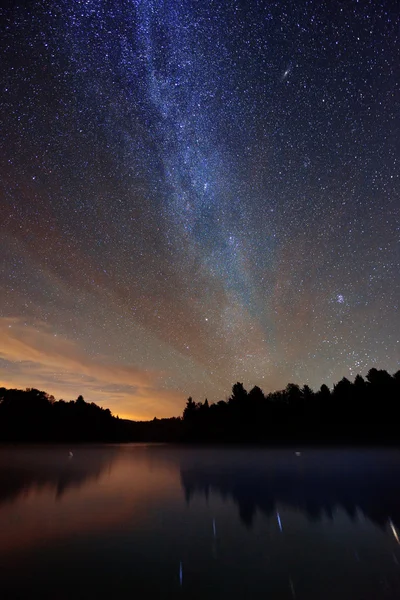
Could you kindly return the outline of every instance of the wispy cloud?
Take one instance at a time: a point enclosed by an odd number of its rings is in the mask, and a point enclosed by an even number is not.
[[[13,318],[0,318],[0,358],[4,364],[0,368],[0,385],[16,387],[39,387],[59,397],[68,397],[83,394],[87,399],[109,406],[112,411],[120,416],[143,419],[158,416],[170,416],[181,412],[181,397],[177,392],[161,389],[160,382],[161,373],[137,368],[132,365],[123,365],[111,362],[105,357],[91,357],[80,348],[78,344],[64,337],[54,334],[46,324],[41,323],[34,327],[24,324],[21,320]]]

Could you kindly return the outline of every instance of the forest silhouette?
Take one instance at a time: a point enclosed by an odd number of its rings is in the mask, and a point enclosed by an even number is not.
[[[256,385],[248,392],[240,382],[235,383],[228,399],[210,404],[207,399],[203,402],[196,402],[189,396],[182,417],[139,422],[114,417],[109,410],[85,401],[82,396],[70,401],[58,400],[45,392],[32,388],[24,390],[0,388],[0,442],[117,442],[154,441],[158,442],[263,443],[279,444],[304,443],[397,443],[400,437],[398,431],[398,409],[400,398],[400,370],[391,376],[387,371],[371,368],[365,378],[357,374],[353,383],[344,377],[330,390],[324,383],[316,393],[307,385],[287,384],[286,389],[266,394]]]
[[[183,420],[187,425],[184,432],[189,440],[269,442],[279,443],[316,442],[389,441],[396,442],[399,438],[397,420],[400,401],[400,370],[392,376],[387,371],[371,368],[365,379],[361,375],[357,375],[353,383],[344,377],[330,390],[324,383],[316,393],[307,384],[302,387],[290,382],[285,389],[265,395],[259,387],[255,386],[248,393],[240,381],[233,385],[232,392],[228,400],[209,405],[207,399],[202,403],[195,403],[192,398],[188,399],[183,415]]]

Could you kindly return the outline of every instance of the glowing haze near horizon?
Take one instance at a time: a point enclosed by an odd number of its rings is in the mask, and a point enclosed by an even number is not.
[[[81,394],[123,416],[148,418],[181,414],[187,396],[215,401],[225,398],[236,380],[270,391],[294,382],[316,388],[376,367],[395,372],[400,363],[399,193],[399,8],[396,2],[257,1],[91,0],[2,4],[1,13],[1,67],[0,330],[0,386],[41,388],[67,400]]]

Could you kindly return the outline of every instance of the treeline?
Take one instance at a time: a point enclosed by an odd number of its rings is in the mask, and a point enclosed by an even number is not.
[[[119,418],[112,415],[111,411],[95,404],[86,402],[82,396],[70,401],[60,400],[56,401],[54,397],[43,391],[33,388],[29,388],[25,390],[2,388],[0,390],[0,442],[53,442],[145,442],[180,441],[182,423],[180,418],[164,419],[157,419],[147,422],[137,422]]]
[[[248,392],[240,382],[233,385],[232,392],[227,400],[209,404],[207,400],[202,403],[188,399],[182,417],[139,422],[116,418],[109,410],[84,401],[82,396],[70,401],[58,400],[45,392],[33,388],[24,390],[0,388],[0,442],[210,442],[214,443],[237,442],[281,444],[368,443],[400,443],[400,371],[391,376],[387,371],[372,368],[365,379],[358,374],[353,382],[344,378],[330,389],[324,384],[316,393],[307,385],[288,384],[284,390],[266,394],[256,385]]]
[[[124,437],[124,430],[123,425],[119,423],[119,419],[113,417],[109,409],[104,409],[93,403],[86,403],[81,395],[76,400],[66,401],[62,400],[56,401],[54,397],[42,391],[32,388],[24,390],[0,388],[0,441],[19,442],[17,441],[29,442],[114,441]]]
[[[284,390],[266,394],[256,385],[248,392],[240,382],[236,383],[228,400],[210,404],[206,400],[202,403],[189,398],[183,413],[184,437],[186,441],[213,441],[291,443],[305,442],[310,443],[394,442],[400,441],[400,370],[391,376],[387,371],[372,368],[365,378],[357,374],[353,383],[345,377],[335,385],[332,391],[324,384],[316,393],[307,385],[288,384]]]

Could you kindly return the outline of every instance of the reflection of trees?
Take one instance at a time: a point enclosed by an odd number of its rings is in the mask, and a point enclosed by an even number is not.
[[[238,454],[241,458],[240,464],[235,466],[235,454],[220,454],[216,464],[191,464],[187,457],[181,468],[181,481],[188,503],[194,494],[219,493],[223,499],[232,498],[239,508],[240,517],[243,523],[250,527],[257,511],[269,516],[276,512],[278,504],[299,510],[307,515],[310,520],[318,520],[324,515],[331,519],[336,508],[344,509],[351,519],[356,519],[358,509],[375,524],[384,527],[390,518],[396,526],[400,527],[400,454],[396,452],[306,452],[299,457],[293,453],[271,452],[269,456],[261,451]]]
[[[110,469],[117,456],[118,449],[111,447],[106,448],[96,447],[89,448],[79,447],[75,450],[72,459],[69,455],[69,447],[52,447],[46,448],[3,448],[0,454],[0,503],[8,501],[34,488],[40,488],[49,487],[54,489],[57,498],[61,498],[65,491],[73,487],[80,487],[89,480],[96,480],[106,469]]]

